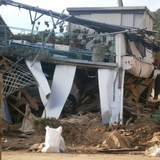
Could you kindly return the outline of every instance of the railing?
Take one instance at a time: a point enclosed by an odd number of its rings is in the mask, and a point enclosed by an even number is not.
[[[0,25],[0,43],[1,49],[7,48],[11,48],[11,50],[14,50],[14,54],[20,54],[20,56],[29,57],[31,56],[34,57],[41,55],[41,53],[46,53],[50,56],[56,56],[68,58],[73,59],[79,59],[91,61],[114,62],[115,62],[115,35],[97,34],[90,34],[82,32],[75,30],[71,33],[70,34],[66,32],[64,33],[56,33],[53,31],[48,30],[44,31],[34,31],[31,35],[31,30],[12,27],[9,28],[8,26]],[[99,58],[93,60],[93,53],[95,58],[95,56],[97,56],[101,55],[101,56],[100,60]],[[95,46],[99,47],[95,49]],[[49,33],[51,35],[48,37]]]

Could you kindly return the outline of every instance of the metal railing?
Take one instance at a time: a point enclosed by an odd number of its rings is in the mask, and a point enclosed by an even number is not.
[[[73,59],[81,59],[85,60],[92,61],[93,47],[95,45],[99,45],[103,46],[104,49],[105,47],[104,60],[106,62],[115,62],[115,35],[99,34],[90,34],[77,30],[75,30],[71,33],[57,33],[54,31],[47,30],[45,31],[33,31],[26,29],[4,26],[5,25],[0,25],[0,44],[1,48],[5,47],[3,48],[11,47],[13,50],[14,48],[19,55],[18,51],[19,49],[21,53],[21,56],[31,56],[37,58],[41,53],[48,52],[48,55],[57,55],[62,56]],[[22,55],[22,51],[23,53],[25,55]]]

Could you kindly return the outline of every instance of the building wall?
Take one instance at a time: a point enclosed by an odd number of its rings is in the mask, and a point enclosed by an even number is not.
[[[99,22],[106,23],[110,24],[127,26],[131,27],[140,28],[145,28],[145,26],[148,30],[152,30],[153,26],[153,17],[150,12],[146,7],[139,7],[143,9],[141,10],[137,10],[139,11],[135,10],[140,8],[136,7],[134,12],[134,7],[131,7],[127,9],[124,6],[124,9],[118,10],[118,6],[116,11],[115,7],[114,10],[107,8],[108,10],[99,9],[98,11],[90,8],[91,9],[87,12],[86,13],[87,9],[85,7],[84,13],[83,11],[79,11],[79,9],[75,8],[75,12],[73,12],[74,11],[74,7],[71,11],[71,13],[72,15],[72,12],[75,13],[74,17],[75,16]],[[70,24],[72,25],[74,26],[74,24]],[[74,27],[70,27],[73,28],[75,28]],[[77,15],[76,13],[77,10]]]
[[[119,12],[121,11],[118,11],[119,13],[113,13],[113,11],[109,13],[103,13],[106,11],[99,13],[96,10],[95,13],[92,9],[92,13],[85,12],[78,13],[80,14],[75,14],[75,16],[82,18],[99,22],[111,24],[118,25],[133,27],[138,28],[147,28],[148,30],[152,30],[153,24],[153,17],[151,16],[149,11],[144,6],[143,11],[134,11],[132,7],[131,10],[127,12],[122,10],[122,13]],[[135,52],[135,56],[142,61],[152,63],[153,61],[152,55],[150,51],[146,50],[146,57],[143,58],[136,55],[136,53],[138,52],[137,50],[135,46],[135,51],[133,48],[133,55]],[[74,30],[76,28],[84,28],[83,26],[72,24],[70,24],[70,31]],[[91,46],[87,48],[88,49],[92,48],[91,47]],[[90,30],[91,32],[93,31],[91,30]],[[116,10],[114,11],[116,12]],[[108,36],[107,38],[109,38]],[[106,42],[108,42],[107,40]],[[75,10],[76,12],[76,9]],[[139,54],[140,56],[140,53]]]

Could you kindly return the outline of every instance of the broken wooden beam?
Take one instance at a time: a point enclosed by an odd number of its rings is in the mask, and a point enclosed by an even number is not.
[[[31,105],[33,109],[34,108],[36,110],[38,110],[39,109],[37,103],[36,104],[30,95],[27,91],[26,89],[22,89],[22,91],[25,96]]]
[[[0,74],[0,160],[2,158],[1,155],[2,139],[2,102],[3,98],[2,100],[3,94],[2,95],[3,87],[3,81],[2,74]]]
[[[14,108],[16,110],[26,118],[31,122],[32,122],[30,118],[28,118],[25,114],[12,104],[9,102],[8,102],[10,106]]]
[[[23,97],[19,100],[19,101],[14,104],[16,108],[17,106],[17,108],[22,105],[26,105],[27,103],[26,99]]]

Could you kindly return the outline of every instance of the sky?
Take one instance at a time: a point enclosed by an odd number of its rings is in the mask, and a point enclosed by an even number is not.
[[[63,13],[67,14],[66,8],[73,7],[117,7],[118,5],[117,0],[26,0],[15,0],[15,1],[33,6],[37,6],[41,8],[50,10],[55,11],[61,13],[65,8],[65,12]],[[12,26],[22,28],[32,29],[29,13],[29,11],[23,9],[19,9],[15,7],[10,6],[6,5],[8,6],[1,5],[3,6],[0,6],[0,14],[3,18],[4,19],[8,26]],[[151,11],[155,11],[160,8],[160,0],[123,0],[123,5],[127,7],[128,6],[147,6],[147,8]],[[41,20],[40,18],[41,25],[39,26],[39,30],[49,29],[51,26],[48,28],[44,25],[44,21],[48,21],[51,22],[51,18],[50,17],[42,16]],[[34,13],[33,16],[34,18]]]

